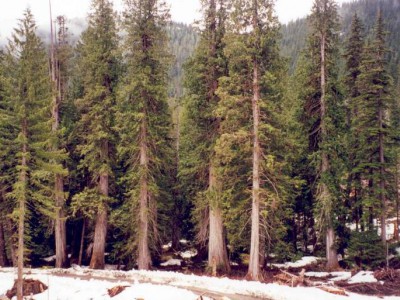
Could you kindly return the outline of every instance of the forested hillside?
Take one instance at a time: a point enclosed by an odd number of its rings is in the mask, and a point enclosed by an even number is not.
[[[397,76],[396,66],[398,65],[400,57],[400,20],[398,17],[400,13],[400,3],[396,0],[360,0],[342,4],[339,10],[340,18],[340,25],[341,39],[344,39],[350,31],[353,15],[357,13],[364,25],[366,32],[371,32],[377,13],[379,9],[385,17],[385,25],[388,32],[388,46],[391,51],[389,54],[392,75]],[[290,59],[290,69],[293,71],[297,63],[299,56],[305,45],[307,36],[309,29],[306,18],[302,18],[283,25],[281,30],[282,34],[281,48],[282,54]]]
[[[191,26],[185,24],[173,22],[168,28],[168,34],[170,41],[170,51],[173,56],[173,60],[171,69],[170,74],[170,85],[169,96],[173,98],[179,98],[183,96],[183,66],[186,61],[193,53],[198,41],[198,32]]]
[[[203,17],[197,29],[183,24],[171,24],[168,10],[162,0],[126,1],[123,15],[116,14],[111,0],[92,0],[87,22],[72,23],[84,31],[72,34],[68,29],[68,19],[59,15],[48,34],[37,31],[35,18],[29,9],[24,12],[8,43],[0,52],[0,266],[18,266],[18,299],[22,299],[23,265],[38,267],[49,264],[61,269],[72,264],[87,265],[93,269],[104,269],[108,263],[127,269],[162,269],[181,256],[177,269],[217,275],[240,274],[253,281],[277,275],[271,264],[313,255],[323,269],[330,271],[341,269],[395,267],[399,264],[400,155],[399,4],[393,0],[363,0],[338,7],[335,0],[314,0],[309,17],[281,27],[272,0],[202,0]]]

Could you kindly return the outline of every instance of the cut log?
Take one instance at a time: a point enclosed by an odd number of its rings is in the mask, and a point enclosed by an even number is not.
[[[24,279],[23,282],[23,295],[25,296],[34,295],[42,293],[49,288],[45,285],[45,284],[38,280],[28,279]],[[13,286],[11,290],[7,291],[6,296],[11,299],[17,294],[17,281],[15,281]]]
[[[292,287],[299,286],[308,286],[313,285],[313,283],[305,278],[305,269],[302,269],[302,270],[299,275],[296,275],[283,270],[279,270],[282,272],[274,277],[279,283],[281,283],[292,286]]]
[[[130,286],[117,286],[115,287],[114,287],[110,289],[108,289],[108,293],[110,297],[114,297],[122,292],[128,287]]]
[[[330,286],[320,286],[318,288],[324,291],[332,294],[344,296],[348,296],[348,294],[344,290],[336,287]]]

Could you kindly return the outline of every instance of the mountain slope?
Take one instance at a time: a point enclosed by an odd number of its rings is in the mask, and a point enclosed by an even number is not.
[[[366,31],[370,33],[373,29],[378,11],[381,10],[386,24],[386,29],[388,32],[388,43],[391,50],[390,57],[391,74],[396,75],[398,65],[400,61],[400,1],[396,0],[360,0],[342,4],[340,11],[342,30],[342,36],[345,40],[349,31],[353,15],[357,13],[361,19],[365,27]],[[281,32],[282,36],[281,47],[281,53],[290,60],[290,70],[293,71],[295,67],[301,51],[304,47],[308,33],[307,18],[302,18],[282,26]]]

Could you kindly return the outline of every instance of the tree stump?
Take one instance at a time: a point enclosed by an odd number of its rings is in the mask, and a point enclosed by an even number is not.
[[[34,295],[42,293],[49,288],[39,280],[28,279],[24,279],[23,282],[23,295],[25,296]],[[17,280],[15,280],[14,284],[11,290],[7,291],[6,296],[10,299],[12,299],[12,297],[16,296],[17,292]]]

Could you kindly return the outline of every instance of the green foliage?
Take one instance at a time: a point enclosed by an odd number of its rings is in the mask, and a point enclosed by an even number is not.
[[[159,225],[163,225],[163,229],[167,229],[165,216],[170,213],[171,200],[171,179],[173,164],[173,158],[172,141],[170,137],[171,123],[171,118],[167,100],[167,78],[170,60],[166,28],[168,20],[168,12],[164,4],[160,1],[127,1],[124,15],[123,26],[127,34],[124,43],[124,51],[126,66],[126,71],[120,83],[117,107],[118,111],[116,128],[121,136],[117,147],[120,160],[123,162],[124,174],[121,181],[126,188],[124,203],[120,208],[125,214],[124,218],[127,222],[121,229],[122,233],[128,237],[127,242],[122,250],[130,258],[137,257],[137,243],[139,235],[145,234],[139,222],[140,216],[139,206],[140,202],[141,190],[147,189],[148,193],[146,201],[146,216],[149,222],[149,235],[144,237],[150,242],[150,246],[153,250],[158,243]],[[117,215],[123,213],[118,209]]]
[[[354,170],[362,173],[362,178],[368,181],[368,186],[363,189],[363,204],[365,212],[369,208],[368,213],[373,211],[378,213],[382,211],[383,207],[382,199],[388,197],[388,189],[384,186],[389,186],[388,181],[390,177],[387,167],[391,159],[389,152],[392,127],[387,113],[392,105],[393,98],[392,93],[392,79],[388,73],[387,68],[385,33],[382,16],[379,14],[374,32],[376,36],[370,45],[366,47],[360,66],[360,74],[357,79],[356,86],[359,92],[359,96],[355,100],[358,109],[358,113],[352,121],[353,130],[357,133],[360,146],[356,154],[357,164]],[[367,220],[373,216],[364,216]]]
[[[27,10],[20,22],[19,26],[15,31],[9,44],[4,59],[4,101],[1,106],[3,115],[2,122],[2,137],[5,141],[1,143],[1,154],[6,155],[2,164],[2,185],[7,198],[10,202],[7,210],[14,209],[12,216],[14,220],[18,218],[25,217],[26,231],[30,245],[34,250],[42,243],[41,236],[49,224],[49,219],[55,218],[54,195],[54,178],[56,173],[64,176],[68,173],[60,163],[66,158],[65,151],[56,150],[57,139],[51,128],[52,120],[51,110],[52,92],[48,71],[49,69],[47,55],[42,43],[36,34],[36,25],[30,10]],[[32,226],[37,218],[44,219],[43,226],[38,227]],[[20,212],[21,206],[26,206],[28,210],[25,216]]]
[[[290,170],[287,163],[291,154],[284,150],[294,147],[290,130],[285,126],[286,116],[290,114],[289,107],[285,107],[286,72],[283,61],[279,55],[279,26],[273,12],[273,3],[269,1],[260,1],[258,5],[259,21],[253,31],[249,32],[246,29],[252,17],[251,3],[247,2],[239,7],[237,2],[232,16],[233,24],[227,31],[224,41],[226,45],[224,52],[228,65],[228,75],[220,79],[217,95],[221,98],[214,112],[220,120],[220,135],[215,144],[215,149],[218,175],[223,183],[223,199],[226,210],[226,219],[229,243],[237,249],[248,249],[250,237],[249,217],[251,209],[252,146],[252,130],[253,66],[255,59],[259,65],[261,94],[260,107],[261,120],[259,134],[262,155],[261,156],[261,234],[265,244],[265,250],[270,252],[283,247],[280,243],[287,235],[286,220],[290,218],[291,206],[288,202],[292,195],[294,182],[289,176]]]
[[[115,16],[111,2],[104,0],[94,0],[92,4],[92,12],[89,16],[89,27],[82,33],[81,40],[77,48],[79,69],[82,87],[81,98],[76,100],[76,106],[80,115],[79,121],[75,124],[74,137],[78,143],[75,150],[80,159],[79,168],[88,172],[89,176],[87,188],[93,193],[101,175],[113,173],[113,146],[115,142],[114,122],[115,106],[115,91],[120,70],[120,65],[118,51],[118,40]],[[83,194],[73,198],[74,206],[84,205]],[[107,200],[103,205],[108,206]],[[101,192],[97,190],[99,197]]]
[[[379,9],[385,17],[386,27],[389,33],[388,38],[388,46],[392,51],[388,53],[389,71],[393,77],[397,77],[397,67],[399,63],[400,55],[400,37],[399,30],[400,22],[398,18],[400,8],[395,0],[384,0],[380,1],[370,0],[360,0],[356,1],[350,1],[342,4],[339,10],[341,29],[343,33],[343,37],[347,37],[351,31],[351,25],[354,14],[357,14],[365,28],[365,32],[372,33],[375,24],[374,20]],[[300,53],[306,46],[306,37],[310,32],[310,28],[307,24],[306,18],[302,18],[282,25],[281,32],[283,37],[281,43],[281,50],[283,55],[289,58],[291,74],[293,73],[300,59]]]
[[[376,230],[371,230],[363,232],[353,232],[351,235],[348,250],[348,258],[349,262],[354,263],[360,268],[374,268],[381,267],[385,262],[385,250],[380,238]]]

